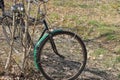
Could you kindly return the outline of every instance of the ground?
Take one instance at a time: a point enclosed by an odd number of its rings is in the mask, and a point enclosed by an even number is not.
[[[87,49],[88,55],[87,65],[85,69],[78,80],[119,80],[120,78],[120,1],[118,0],[94,0],[50,0],[48,4],[48,17],[50,21],[51,25],[50,24],[51,28],[57,28],[62,26],[63,27],[71,30],[80,35],[81,38],[83,39]],[[1,33],[0,43],[1,47],[0,46],[1,53],[5,53],[4,49],[6,48],[6,43],[2,41],[5,39],[2,33],[2,29],[0,29]],[[2,70],[4,69],[0,69],[0,71]],[[7,79],[9,77],[8,75]]]

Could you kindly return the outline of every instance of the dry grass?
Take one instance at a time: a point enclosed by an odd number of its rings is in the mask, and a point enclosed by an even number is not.
[[[48,11],[48,17],[51,23],[52,27],[64,27],[71,28],[81,36],[85,41],[88,52],[88,62],[87,67],[90,68],[97,68],[100,70],[102,70],[107,73],[107,72],[119,77],[120,79],[120,56],[119,58],[120,52],[120,13],[120,1],[118,0],[50,0],[47,5]],[[12,4],[7,2],[6,3],[7,8],[10,8],[7,6]],[[115,79],[110,79],[113,80]]]

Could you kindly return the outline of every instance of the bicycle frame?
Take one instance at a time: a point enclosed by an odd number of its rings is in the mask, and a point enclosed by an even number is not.
[[[45,19],[41,22],[43,22],[45,28],[44,29],[41,35],[40,34],[40,38],[37,40],[40,40],[47,30],[48,32],[49,30],[48,25]]]
[[[48,25],[45,19],[43,20],[43,23],[45,28],[44,29],[39,39],[38,39],[38,41],[41,41],[42,38],[44,37],[44,34],[47,32],[48,33],[47,36],[49,36],[50,39],[50,43],[55,54],[58,55],[59,57],[64,58],[64,56],[61,55],[58,52],[56,45],[55,45],[54,39],[52,38],[51,33],[55,32],[53,31],[53,32],[51,32],[49,31]],[[59,31],[59,30],[58,31]],[[45,35],[46,36],[46,35]],[[35,48],[36,48],[36,47]]]

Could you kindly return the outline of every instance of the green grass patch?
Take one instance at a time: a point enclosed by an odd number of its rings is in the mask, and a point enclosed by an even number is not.
[[[49,14],[50,21],[53,22],[57,20],[59,20],[60,17],[58,13],[56,12],[52,12],[54,13]]]
[[[118,78],[120,79],[120,74],[118,74]]]
[[[80,8],[89,9],[90,8],[94,8],[96,6],[92,4],[88,4],[81,2],[83,1],[73,0],[54,0],[53,3],[55,6],[69,7],[76,8],[74,7]]]
[[[100,21],[92,20],[88,22],[88,25],[93,26],[93,29],[97,30],[95,31],[100,33],[99,34],[98,36],[104,35],[104,38],[105,36],[107,40],[116,40],[117,38],[117,36],[114,32],[118,30],[114,25],[111,25]]]
[[[115,51],[119,54],[120,54],[120,48]]]
[[[93,5],[81,4],[78,6],[85,9],[93,8]]]
[[[82,8],[89,8],[89,6],[85,4],[78,5]]]
[[[93,20],[92,20],[88,22],[88,25],[91,25],[99,28],[103,28],[104,29],[106,27],[110,28],[108,27],[112,26],[101,21]]]
[[[93,55],[97,57],[98,56],[102,54],[106,54],[107,52],[108,51],[102,48],[99,48],[95,50],[93,54]]]
[[[117,38],[115,34],[110,34],[106,36],[107,40],[116,40]]]
[[[70,15],[66,15],[63,17],[67,20],[68,19],[73,21],[77,21],[79,19],[78,15],[72,14],[68,14]]]
[[[120,63],[120,56],[116,57],[116,62],[119,63]]]
[[[101,5],[100,8],[101,10],[105,12],[110,10],[111,8],[111,6],[107,4],[103,4],[105,5]]]
[[[55,13],[50,14],[50,17],[53,19],[59,19],[60,15],[59,17],[59,14],[54,12]]]
[[[104,60],[103,58],[102,63],[105,69],[106,68],[112,68],[114,66],[116,58],[115,60],[115,57],[112,57],[104,55]]]
[[[90,4],[91,5],[85,4],[84,5],[81,1],[73,0],[54,0],[53,3],[55,6],[69,7],[74,7],[72,8],[78,7],[76,8],[80,7],[78,8],[85,8],[83,9],[89,8],[93,8],[94,6]]]
[[[92,20],[88,22],[88,25],[96,26],[99,27],[103,25],[99,22],[95,20]]]
[[[56,6],[69,7],[77,7],[78,5],[78,3],[76,1],[72,0],[68,1],[70,0],[54,0],[53,4]]]
[[[91,34],[94,33],[92,36],[94,37],[94,36],[101,36],[101,37],[106,37],[106,40],[116,40],[117,39],[117,36],[115,32],[116,30],[119,30],[113,25],[112,24],[108,24],[101,21],[97,21],[97,20],[92,20],[88,22],[88,26],[90,26],[90,28],[89,29],[91,33]],[[93,35],[96,34],[96,35]],[[91,30],[90,30],[91,29]]]

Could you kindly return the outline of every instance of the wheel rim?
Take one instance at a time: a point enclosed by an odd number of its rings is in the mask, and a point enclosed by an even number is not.
[[[60,54],[65,56],[67,58],[63,59],[62,59],[58,56],[51,50],[52,48],[50,44],[49,39],[48,41],[43,47],[41,52],[40,53],[41,55],[40,56],[41,58],[39,64],[42,67],[41,70],[46,77],[50,77],[54,80],[54,78],[58,80],[62,79],[63,80],[73,79],[77,77],[82,71],[84,67],[86,62],[85,57],[84,51],[86,53],[83,48],[84,46],[81,47],[81,43],[82,42],[78,41],[78,37],[73,34],[67,35],[66,37],[66,32],[64,37],[63,35],[65,34],[63,34],[58,37],[54,36],[53,38],[56,44],[58,51]],[[76,53],[75,55],[72,53]],[[74,58],[75,56],[75,60]]]

